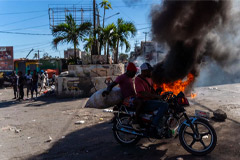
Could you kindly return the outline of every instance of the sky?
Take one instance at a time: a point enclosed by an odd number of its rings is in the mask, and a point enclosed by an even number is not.
[[[25,58],[31,49],[35,49],[31,53],[28,58],[33,58],[34,53],[36,53],[39,49],[40,57],[45,53],[47,53],[52,56],[55,57],[55,56],[63,58],[64,54],[64,50],[68,48],[72,48],[74,46],[71,44],[60,44],[56,50],[52,44],[53,36],[51,35],[51,31],[50,27],[48,9],[54,6],[55,7],[61,5],[78,5],[87,6],[92,5],[92,0],[53,0],[49,1],[45,0],[20,0],[16,1],[10,0],[0,0],[0,46],[14,46],[14,59]],[[116,22],[118,18],[122,18],[127,21],[133,22],[138,30],[137,34],[134,38],[130,38],[129,40],[131,44],[131,50],[134,50],[134,47],[137,40],[140,45],[140,42],[145,40],[145,36],[143,32],[151,32],[151,19],[149,16],[151,8],[154,4],[159,4],[161,0],[109,0],[112,5],[112,9],[106,11],[106,18],[109,17],[105,22],[105,26],[111,23]],[[80,42],[79,48],[83,51],[83,46],[84,42]],[[100,8],[100,16],[103,16],[103,9]],[[147,35],[147,40],[151,40],[150,34]],[[125,52],[125,48],[121,49],[120,47],[119,51]],[[96,0],[96,3],[99,4],[102,0]],[[37,34],[39,35],[28,35],[29,34]],[[14,34],[16,33],[25,33],[23,34]],[[119,12],[121,14],[114,15]]]

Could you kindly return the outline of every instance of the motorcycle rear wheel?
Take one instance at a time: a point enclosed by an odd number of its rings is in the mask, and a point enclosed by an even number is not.
[[[205,155],[209,153],[215,148],[217,141],[217,137],[216,133],[214,129],[208,122],[208,121],[201,119],[197,119],[193,124],[196,130],[199,134],[198,138],[196,135],[195,135],[190,127],[186,125],[182,125],[179,131],[179,139],[181,144],[185,150],[194,155],[201,156]]]
[[[134,145],[138,143],[140,141],[141,137],[137,135],[134,135],[129,133],[123,132],[118,130],[119,126],[120,125],[118,121],[115,121],[113,125],[113,133],[114,137],[118,143],[119,143],[123,145]],[[132,122],[129,116],[120,116],[122,117],[118,119],[121,121],[122,125],[130,127],[132,127],[131,124]]]

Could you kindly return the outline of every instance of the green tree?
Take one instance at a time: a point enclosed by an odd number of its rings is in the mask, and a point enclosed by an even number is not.
[[[111,3],[107,0],[102,0],[102,2],[100,4],[101,8],[104,8],[103,25],[102,28],[106,27],[104,26],[105,20],[105,11],[109,9],[112,9]],[[104,55],[106,55],[106,44],[104,44]],[[100,52],[98,53],[101,53],[102,45],[101,41],[100,43]]]
[[[104,8],[104,12],[103,21],[103,29],[104,27],[105,15],[105,11],[111,8],[112,9],[111,3],[107,0],[102,0],[102,2],[100,4],[101,7]]]
[[[133,37],[135,36],[137,31],[135,25],[131,22],[127,22],[125,21],[121,18],[119,18],[117,22],[116,30],[115,31],[113,41],[114,39],[114,63],[118,63],[118,56],[119,44],[122,48],[125,44],[126,50],[127,53],[129,51],[131,47],[129,41],[127,40],[129,37]]]
[[[108,61],[109,53],[110,49],[111,48],[109,47],[114,48],[115,42],[114,44],[114,39],[116,31],[116,25],[113,23],[108,25],[104,28],[102,28],[101,34],[99,38],[100,38],[100,42],[101,40],[106,47],[107,45],[107,63]]]
[[[87,52],[91,53],[92,47],[94,40],[95,39],[91,36],[88,37],[90,38],[86,38],[83,40],[87,42],[84,44],[84,50]]]
[[[66,22],[64,23],[62,23],[52,28],[52,33],[55,38],[53,40],[53,44],[57,49],[58,44],[61,43],[72,43],[74,46],[74,54],[75,64],[77,64],[77,60],[76,55],[77,47],[79,44],[79,40],[81,40],[82,41],[84,37],[88,35],[91,29],[91,23],[87,22],[77,25],[75,20],[74,19],[71,14],[66,16]]]

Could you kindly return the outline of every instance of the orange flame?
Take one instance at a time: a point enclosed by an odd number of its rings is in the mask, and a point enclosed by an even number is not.
[[[195,93],[191,93],[191,97],[192,99],[196,97],[198,95]]]
[[[176,95],[180,92],[182,91],[183,92],[186,90],[187,86],[191,84],[194,80],[195,78],[193,74],[189,73],[186,80],[177,80],[171,83],[164,83],[160,85],[155,85],[155,88],[157,88],[161,87],[163,91],[162,92],[162,93],[170,91],[174,93]],[[193,97],[196,97],[196,93],[195,96]]]

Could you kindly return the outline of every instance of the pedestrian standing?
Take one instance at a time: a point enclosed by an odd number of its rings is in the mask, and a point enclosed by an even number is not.
[[[18,76],[17,76],[15,71],[13,71],[11,77],[12,83],[14,94],[14,98],[12,99],[17,99],[19,95],[18,94]]]
[[[33,98],[33,94],[35,90],[36,94],[36,99],[37,97],[38,90],[37,92],[38,86],[38,75],[36,71],[36,70],[33,71],[32,82],[31,95],[32,100]]]
[[[41,76],[41,73],[39,72],[37,72],[38,78],[38,86],[41,86],[41,78],[40,80]]]
[[[49,80],[47,71],[45,71],[45,75],[46,81],[45,79],[46,83],[46,86],[49,87]]]
[[[41,86],[40,89],[39,94],[43,88],[46,89],[45,85],[46,83],[46,77],[43,70],[41,70],[40,81]]]
[[[32,76],[30,72],[30,70],[28,70],[28,72],[25,76],[27,88],[27,99],[29,99],[29,95],[28,97],[29,93],[30,92],[31,92],[32,85],[31,81],[32,83]]]
[[[55,82],[56,76],[55,71],[52,76],[52,86],[54,84],[55,86]]]
[[[24,78],[21,71],[19,71],[18,74],[19,78],[18,83],[19,92],[19,96],[18,100],[20,101],[22,99],[23,101],[24,95],[24,90],[23,92],[24,82]]]

